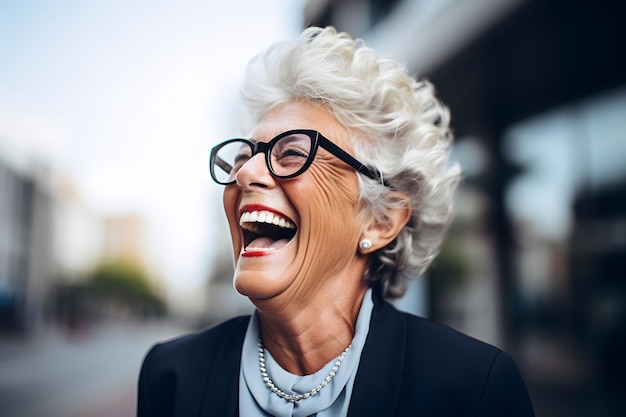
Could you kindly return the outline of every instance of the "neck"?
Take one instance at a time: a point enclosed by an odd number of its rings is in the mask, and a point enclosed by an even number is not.
[[[277,305],[276,300],[265,300],[254,302],[259,310],[262,343],[282,368],[294,374],[305,375],[314,373],[340,354],[350,345],[355,332],[356,322],[367,286],[363,284],[351,289],[339,291],[334,290],[326,291],[321,290],[313,296],[309,296],[306,304],[289,303]]]

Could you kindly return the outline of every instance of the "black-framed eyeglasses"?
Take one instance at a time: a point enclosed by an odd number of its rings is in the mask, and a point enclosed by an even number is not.
[[[211,150],[210,161],[210,170],[213,180],[222,185],[234,184],[239,170],[246,162],[259,152],[264,152],[267,168],[273,176],[280,179],[294,178],[307,170],[314,160],[318,147],[320,146],[351,166],[358,172],[387,186],[389,185],[372,171],[334,143],[315,130],[299,129],[283,132],[268,142],[253,142],[247,139],[236,138],[227,140],[217,145]]]

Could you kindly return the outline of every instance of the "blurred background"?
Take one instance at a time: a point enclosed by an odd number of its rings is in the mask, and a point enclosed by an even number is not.
[[[538,416],[626,416],[626,148],[626,69],[624,7],[616,1],[459,0],[231,0],[227,2],[66,1],[0,1],[0,334],[0,414],[14,416],[133,416],[136,378],[143,354],[154,343],[250,310],[250,304],[233,290],[230,240],[221,208],[221,188],[211,183],[207,163],[211,146],[238,133],[237,94],[246,61],[275,41],[292,39],[307,25],[333,25],[406,64],[411,73],[431,80],[451,111],[456,140],[453,155],[463,166],[465,178],[457,197],[457,218],[440,257],[429,273],[414,284],[397,306],[435,319],[511,352],[526,379]]]

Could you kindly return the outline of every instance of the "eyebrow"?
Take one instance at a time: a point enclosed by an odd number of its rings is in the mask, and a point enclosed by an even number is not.
[[[291,130],[299,130],[299,128],[295,128],[297,129],[290,129],[278,131],[278,132],[271,135],[265,135],[269,137],[269,139],[265,141],[262,141],[254,137],[249,137],[246,139],[254,143],[262,142],[267,143],[268,143],[275,138],[280,135]]]

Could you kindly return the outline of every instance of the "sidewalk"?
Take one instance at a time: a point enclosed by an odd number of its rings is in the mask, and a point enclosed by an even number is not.
[[[3,415],[14,417],[118,417],[135,415],[137,377],[142,360],[149,347],[157,341],[167,339],[182,333],[186,330],[168,323],[116,323],[94,327],[82,332],[68,335],[54,329],[48,329],[31,338],[5,337],[0,338],[0,409]]]
[[[87,407],[82,407],[78,408],[66,417],[131,417],[135,415],[136,411],[136,381],[133,380],[108,393],[103,393],[102,397],[95,401]]]

